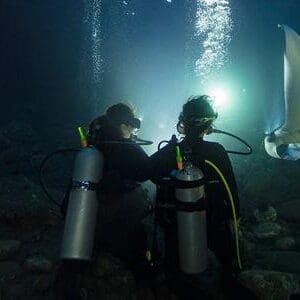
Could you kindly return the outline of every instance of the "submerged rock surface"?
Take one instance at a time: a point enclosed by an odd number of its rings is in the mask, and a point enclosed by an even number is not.
[[[291,295],[295,294],[300,293],[299,276],[292,274],[277,272],[273,271],[259,270],[251,270],[242,272],[239,276],[239,280],[248,288],[254,292],[259,299],[268,300],[289,300]]]

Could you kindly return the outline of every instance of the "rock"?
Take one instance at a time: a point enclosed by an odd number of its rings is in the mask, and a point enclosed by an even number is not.
[[[253,264],[255,261],[255,254],[256,244],[247,240],[247,239],[242,238],[241,240],[240,238],[240,251],[245,264]]]
[[[29,271],[33,272],[37,272],[46,273],[51,271],[52,267],[52,262],[45,258],[40,256],[34,256],[36,257],[27,258],[24,264],[24,268]]]
[[[19,248],[20,248],[21,242],[16,240],[3,240],[5,241],[0,241],[0,260],[4,260],[8,258],[17,252],[18,252]]]
[[[6,185],[7,191],[4,191],[0,203],[0,221],[7,225],[20,226],[23,228],[32,226],[33,225],[41,225],[47,223],[52,214],[52,206],[46,199],[40,187],[26,178],[26,177],[21,176],[14,180],[12,178]]]
[[[45,295],[49,293],[49,289],[53,286],[53,275],[45,274],[41,274],[37,275],[30,275],[17,282],[12,282],[6,286],[4,293],[4,299],[10,299],[14,300],[25,299],[44,299],[41,294]],[[56,298],[52,297],[54,298],[49,298],[54,300]]]
[[[21,299],[28,299],[25,297],[29,295],[28,294],[25,288],[23,283],[13,283],[13,282],[8,285],[7,284],[4,290],[3,288],[3,294],[1,295],[3,298],[4,299],[16,300]],[[2,299],[1,297],[0,299]]]
[[[288,201],[284,203],[282,203],[277,206],[277,211],[279,216],[287,221],[294,222],[300,222],[300,199],[296,199],[294,200]]]
[[[47,292],[45,291],[49,290],[52,285],[52,276],[47,274],[41,274],[43,275],[39,275],[33,282],[33,286],[32,287],[35,292],[40,293]]]
[[[260,257],[257,258],[258,265],[262,268],[267,269],[283,272],[293,273],[298,274],[300,275],[300,252],[292,251],[265,251],[260,253]]]
[[[276,249],[281,250],[290,250],[294,248],[296,244],[296,242],[294,238],[290,237],[285,237],[276,241],[275,245]]]
[[[249,270],[242,272],[239,276],[239,281],[247,288],[254,292],[256,296],[260,299],[269,300],[289,300],[292,294],[296,294],[300,292],[299,280],[299,276],[293,274],[285,273],[263,270]]]
[[[259,239],[264,239],[273,238],[279,235],[280,234],[282,229],[280,225],[276,223],[262,223],[255,227],[254,231],[254,235]]]
[[[253,232],[244,230],[243,229],[241,239],[245,239],[251,242],[254,242],[256,240],[254,235]]]
[[[120,260],[108,254],[101,254],[97,259],[95,264],[92,265],[83,277],[83,281],[82,290],[87,296],[88,294],[88,299],[94,300],[99,299],[136,299],[136,284],[135,279],[133,275],[130,271],[126,269]]]
[[[274,207],[270,206],[266,209],[266,210],[262,212],[257,209],[254,210],[254,215],[258,223],[264,223],[275,222],[277,218],[277,212]]]
[[[15,262],[11,261],[6,261],[4,262],[0,262],[0,282],[2,281],[13,280],[19,276],[21,274],[22,270],[19,264]]]
[[[114,275],[124,268],[124,267],[120,259],[109,254],[105,253],[99,255],[93,268],[93,274],[97,277],[102,277]]]

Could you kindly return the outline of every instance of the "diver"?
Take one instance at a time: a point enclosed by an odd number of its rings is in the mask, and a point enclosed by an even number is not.
[[[79,299],[80,279],[86,268],[101,252],[107,252],[121,259],[130,268],[137,279],[143,272],[145,252],[147,245],[147,237],[141,222],[149,213],[152,209],[148,194],[140,183],[148,179],[149,175],[147,168],[148,157],[139,143],[136,142],[137,138],[134,134],[140,127],[140,120],[135,117],[133,109],[124,103],[119,103],[109,107],[105,113],[91,122],[87,138],[87,147],[78,154],[75,164],[72,183],[62,206],[62,211],[66,218],[61,254],[62,264],[58,274],[59,294],[58,299]],[[89,178],[100,178],[99,185],[96,180],[74,179],[76,169],[83,169],[83,175]],[[80,168],[76,168],[76,161],[84,161]],[[100,174],[96,169],[101,168]],[[77,192],[78,198],[74,200]],[[94,201],[93,207],[90,205]],[[95,226],[90,225],[95,222]],[[86,246],[87,241],[90,246]]]
[[[99,222],[97,227],[98,231],[96,235],[96,246],[113,254],[130,263],[131,266],[138,264],[144,256],[146,244],[145,235],[143,228],[140,223],[143,218],[148,214],[151,209],[151,204],[148,194],[141,184],[148,179],[148,156],[144,151],[141,146],[135,143],[135,137],[134,133],[140,128],[141,123],[139,119],[134,116],[133,108],[123,103],[118,103],[108,108],[105,114],[95,119],[89,126],[88,141],[103,153],[104,159],[103,177],[99,191],[101,195],[101,200],[99,204]]]
[[[218,143],[205,141],[204,137],[212,131],[212,126],[218,115],[212,107],[209,96],[203,95],[201,96],[191,97],[183,106],[177,125],[177,131],[185,137],[179,143],[175,136],[167,145],[156,152],[149,159],[149,163],[151,167],[152,180],[158,185],[158,197],[157,201],[164,204],[175,198],[174,189],[171,184],[165,184],[165,179],[168,178],[174,179],[178,170],[182,168],[182,161],[178,161],[178,151],[181,151],[183,158],[192,165],[203,171],[205,185],[207,241],[207,246],[217,257],[222,267],[224,275],[236,273],[239,269],[239,265],[236,258],[237,254],[235,239],[238,235],[234,235],[233,228],[233,220],[237,221],[239,217],[239,200],[236,182],[231,163],[227,153],[222,145]],[[178,225],[176,223],[176,214],[174,211],[165,209],[165,213],[159,210],[158,222],[160,222],[165,230],[165,266],[171,275],[178,273],[178,232]],[[225,178],[232,195],[231,199],[231,203],[225,186],[220,177],[212,165],[217,167],[221,172]],[[190,235],[191,230],[185,234]]]

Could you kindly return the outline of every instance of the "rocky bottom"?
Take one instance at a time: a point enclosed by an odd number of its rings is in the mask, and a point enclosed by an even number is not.
[[[212,254],[210,258],[210,267],[206,274],[196,277],[182,277],[181,283],[177,282],[167,282],[163,272],[158,271],[152,279],[138,280],[123,262],[107,253],[101,253],[82,275],[82,284],[80,288],[81,299],[182,299],[215,299],[276,299],[280,300],[289,299],[300,299],[300,247],[298,238],[300,227],[297,223],[290,224],[278,218],[276,208],[270,207],[262,212],[256,210],[253,215],[243,220],[241,230],[241,251],[243,255],[244,269],[237,277],[234,282],[227,282],[228,286],[222,287],[218,263]],[[63,223],[56,215],[52,215],[44,223],[39,225],[28,222],[14,223],[6,221],[1,223],[0,260],[0,300],[33,299],[55,299],[55,285],[57,271],[60,263],[58,259]]]

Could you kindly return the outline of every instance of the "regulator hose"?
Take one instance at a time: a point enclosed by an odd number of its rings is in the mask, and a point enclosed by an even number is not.
[[[67,148],[65,149],[60,149],[50,153],[43,159],[40,165],[39,172],[39,182],[42,188],[42,189],[49,200],[59,207],[61,208],[61,204],[54,200],[54,199],[50,194],[47,189],[44,183],[44,167],[48,160],[55,155],[60,154],[58,153],[76,152],[80,151],[80,149],[72,148]]]
[[[75,152],[77,152],[81,150],[80,148],[67,148],[63,149],[59,149],[46,155],[44,159],[42,161],[40,165],[39,172],[39,182],[43,191],[48,199],[61,209],[61,203],[57,202],[50,194],[48,191],[44,182],[44,169],[45,165],[49,159],[56,155],[60,153]],[[154,143],[151,141],[145,140],[138,138],[135,135],[132,140],[127,142],[123,141],[104,141],[100,143],[103,144],[117,144],[136,145],[144,146],[148,145],[152,145]]]
[[[248,148],[248,150],[247,152],[243,152],[230,150],[226,150],[227,153],[233,154],[244,155],[248,155],[252,154],[253,150],[252,148],[246,141],[239,137],[235,135],[228,132],[217,129],[212,129],[212,133],[224,134],[234,138],[241,142],[243,144]]]
[[[244,155],[248,155],[252,154],[253,150],[252,148],[246,141],[239,137],[231,133],[217,129],[210,129],[212,130],[208,133],[215,133],[227,135],[236,139],[246,146],[248,149],[248,151],[247,152],[243,152],[231,150],[226,150],[227,153],[231,154]],[[175,135],[172,135],[172,137],[170,141],[166,140],[162,140],[158,145],[158,150],[162,149],[161,148],[161,145],[165,143],[168,144],[174,142],[174,137],[175,137],[176,140],[176,137]],[[175,142],[176,144],[177,140]]]

